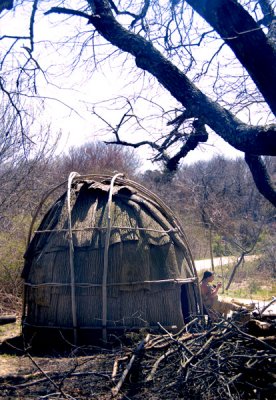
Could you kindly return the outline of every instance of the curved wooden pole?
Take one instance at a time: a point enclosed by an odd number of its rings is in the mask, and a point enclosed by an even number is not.
[[[72,317],[74,336],[74,344],[77,345],[77,313],[76,308],[75,281],[74,258],[74,250],[72,230],[71,209],[71,188],[72,182],[75,177],[79,175],[77,172],[71,172],[68,179],[67,194],[67,201],[68,223],[68,230],[69,252],[70,275],[71,285],[71,303]]]
[[[107,206],[107,227],[105,239],[104,258],[104,264],[102,284],[102,336],[104,341],[108,340],[107,339],[107,328],[106,330],[107,322],[107,285],[108,263],[109,247],[111,228],[111,211],[112,201],[113,189],[115,180],[119,177],[124,175],[121,173],[117,173],[119,174],[114,175],[111,181],[110,185],[108,201]]]

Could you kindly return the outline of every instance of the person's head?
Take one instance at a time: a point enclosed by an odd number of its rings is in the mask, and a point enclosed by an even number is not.
[[[205,271],[202,278],[202,281],[207,281],[209,282],[214,280],[214,273],[210,271]]]

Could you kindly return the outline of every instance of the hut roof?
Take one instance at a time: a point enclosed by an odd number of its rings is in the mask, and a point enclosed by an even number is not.
[[[108,221],[108,200],[112,176],[90,175],[86,176],[76,176],[70,190],[70,211],[66,202],[69,193],[64,193],[50,209],[43,219],[30,244],[25,254],[27,260],[31,258],[42,250],[46,251],[48,245],[52,250],[61,250],[68,247],[68,229],[72,231],[72,240],[74,248],[97,248],[105,246]],[[122,177],[118,176],[112,189],[112,202],[110,211],[111,227],[109,241],[109,246],[122,242],[143,240],[149,244],[160,246],[173,242],[184,251],[189,271],[188,276],[196,276],[192,257],[184,231],[171,210],[166,206],[162,200],[141,185]],[[30,264],[26,262],[22,275],[24,279],[28,275]],[[71,227],[69,227],[68,211],[70,213]]]

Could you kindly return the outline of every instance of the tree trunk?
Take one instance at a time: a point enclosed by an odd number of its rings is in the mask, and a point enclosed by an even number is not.
[[[213,273],[214,271],[214,261],[213,254],[212,243],[213,245],[212,240],[212,228],[213,227],[209,226],[209,243],[210,253],[211,265],[211,269]]]

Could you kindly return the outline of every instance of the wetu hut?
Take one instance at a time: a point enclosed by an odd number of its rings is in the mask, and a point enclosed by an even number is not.
[[[167,329],[173,326],[181,328],[184,322],[199,312],[198,282],[194,265],[183,230],[170,209],[154,194],[139,184],[124,178],[122,174],[98,176],[94,175],[81,176],[76,173],[70,173],[67,191],[52,206],[35,232],[25,254],[25,263],[22,275],[24,279],[24,297],[23,330],[33,333],[42,332],[46,333],[50,329],[73,331],[75,341],[85,332],[100,331],[106,339],[106,332],[115,329],[155,328],[158,322]]]

